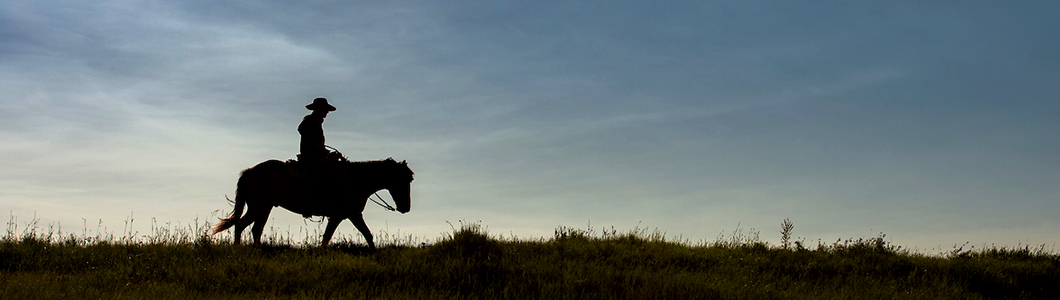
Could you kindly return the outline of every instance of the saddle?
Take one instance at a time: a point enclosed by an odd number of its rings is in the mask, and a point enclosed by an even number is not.
[[[329,151],[316,169],[312,171],[306,164],[295,159],[287,159],[284,163],[287,167],[289,173],[299,181],[326,178],[332,178],[336,176],[341,177],[345,177],[345,169],[340,167],[345,163],[349,162],[347,158],[338,151]],[[301,159],[301,155],[296,156]]]
[[[317,198],[324,197],[332,193],[331,187],[336,186],[339,181],[347,176],[346,168],[340,167],[348,161],[345,156],[337,151],[329,151],[324,160],[317,167],[309,167],[306,163],[293,159],[289,159],[284,162],[288,172],[303,188],[306,198]],[[304,213],[303,218],[309,218],[312,216]],[[297,155],[301,159],[302,155]]]

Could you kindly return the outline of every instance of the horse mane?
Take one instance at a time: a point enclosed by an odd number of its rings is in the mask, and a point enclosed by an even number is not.
[[[398,162],[391,157],[383,160],[357,161],[348,161],[344,163],[350,168],[363,168],[372,169],[378,172],[384,172],[393,173],[390,175],[403,175],[405,172],[411,181],[414,177],[414,173],[407,165],[406,161]]]

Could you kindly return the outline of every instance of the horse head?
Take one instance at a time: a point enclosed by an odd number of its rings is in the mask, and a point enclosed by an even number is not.
[[[410,185],[414,178],[414,172],[408,166],[406,161],[398,162],[392,158],[388,158],[384,161],[386,165],[385,171],[383,171],[384,188],[387,189],[395,203],[397,211],[402,213],[406,213],[410,211],[411,194]]]

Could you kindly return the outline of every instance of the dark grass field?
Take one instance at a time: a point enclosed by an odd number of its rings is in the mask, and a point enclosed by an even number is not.
[[[392,243],[374,251],[348,241],[326,248],[274,242],[263,246],[236,245],[203,235],[174,235],[139,241],[97,240],[81,237],[54,238],[37,234],[9,235],[0,242],[0,299],[486,299],[1060,299],[1060,256],[1039,248],[956,250],[942,255],[922,255],[886,243],[882,237],[851,240],[808,248],[797,242],[773,247],[754,238],[737,236],[699,245],[665,240],[662,234],[636,230],[626,233],[591,231],[560,227],[550,239],[524,240],[492,236],[478,224],[463,224],[459,228],[430,244]]]

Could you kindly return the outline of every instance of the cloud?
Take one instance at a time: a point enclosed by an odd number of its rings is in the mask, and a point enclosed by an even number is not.
[[[401,221],[415,229],[450,220],[492,218],[516,232],[548,232],[556,225],[644,220],[671,232],[707,238],[736,223],[771,224],[788,216],[819,234],[843,234],[881,225],[914,236],[920,228],[901,225],[904,220],[932,228],[1009,207],[999,197],[1022,203],[1014,212],[1051,210],[1056,177],[1056,103],[1056,41],[1046,38],[1055,26],[1031,7],[878,6],[866,4],[717,3],[694,5],[603,3],[400,3],[376,4],[260,2],[256,3],[129,1],[99,3],[22,1],[0,8],[0,81],[5,92],[0,98],[0,167],[16,171],[0,175],[2,204],[21,207],[38,200],[74,216],[99,201],[142,214],[187,215],[224,207],[223,194],[231,194],[238,171],[268,158],[291,158],[298,149],[296,127],[310,99],[323,95],[339,108],[324,124],[329,143],[355,159],[406,158],[419,175],[413,189],[424,219]],[[1023,224],[1000,214],[991,226]],[[193,208],[171,209],[175,203],[189,203]]]

